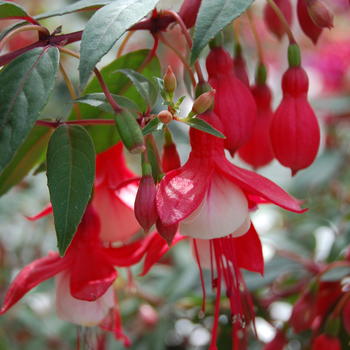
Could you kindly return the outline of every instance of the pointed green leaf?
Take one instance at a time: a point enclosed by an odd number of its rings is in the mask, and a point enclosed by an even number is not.
[[[142,130],[143,137],[144,136],[145,136],[152,133],[157,131],[162,130],[166,127],[166,125],[159,121],[158,117],[154,117]]]
[[[70,103],[76,102],[86,104],[100,109],[101,110],[114,115],[114,110],[107,100],[104,93],[90,93],[92,94],[87,94],[80,97]],[[142,114],[139,108],[134,102],[127,98],[122,96],[111,94],[111,95],[118,105],[123,108],[128,110],[135,118],[139,118]]]
[[[158,88],[160,94],[165,101],[166,99],[167,98],[165,89],[164,84],[164,80],[157,77],[153,77],[154,81],[155,81]]]
[[[151,165],[152,169],[152,176],[155,182],[156,183],[157,183],[159,176],[159,171],[157,157],[158,150],[155,150],[154,145],[154,144],[151,139],[152,138],[147,137],[146,140],[146,144],[148,161]]]
[[[18,184],[28,173],[34,166],[43,160],[49,139],[54,129],[41,126],[34,126],[33,128],[24,142],[20,147],[17,153],[11,162],[0,176],[0,195],[2,195],[8,191],[12,187]]]
[[[177,120],[182,122],[196,129],[203,131],[220,138],[224,138],[225,140],[225,136],[220,132],[214,128],[209,124],[203,120],[198,118],[189,118],[179,119],[181,118],[177,119]]]
[[[0,148],[1,152],[0,163],[0,175],[14,157],[20,146],[23,143],[38,117],[47,103],[55,83],[59,65],[59,53],[57,48],[37,48],[27,52],[18,57],[6,66],[0,73]]]
[[[33,23],[34,22],[33,20],[22,6],[6,1],[0,1],[0,19],[23,19]]]
[[[84,128],[78,125],[71,125],[63,124],[55,130],[49,142],[47,154],[47,170],[48,184],[53,211],[59,252],[62,258],[65,253],[72,240],[84,213],[90,197],[95,175],[95,152],[92,139]]]
[[[196,22],[190,63],[191,67],[195,62],[206,45],[224,28],[236,18],[242,14],[252,3],[255,0],[219,0],[215,1],[209,0],[202,0]]]
[[[121,69],[111,74],[119,72],[127,76],[132,82],[146,104],[148,112],[152,109],[156,103],[158,96],[158,89],[152,81],[141,74],[133,70],[129,69]],[[146,112],[146,110],[143,111]]]
[[[115,1],[103,7],[94,14],[88,22],[84,30],[81,43],[79,71],[80,81],[80,91],[84,90],[90,76],[96,65],[106,53],[107,54],[122,34],[133,25],[138,22],[154,9],[159,0],[126,0],[122,1]]]

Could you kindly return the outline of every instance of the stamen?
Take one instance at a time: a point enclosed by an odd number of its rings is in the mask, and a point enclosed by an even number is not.
[[[204,281],[203,274],[200,262],[197,246],[196,241],[196,239],[193,239],[194,248],[195,250],[196,258],[200,273],[200,277],[201,281],[203,296],[203,301],[201,310],[199,310],[198,316],[200,319],[204,317],[205,315],[205,307],[206,295]]]

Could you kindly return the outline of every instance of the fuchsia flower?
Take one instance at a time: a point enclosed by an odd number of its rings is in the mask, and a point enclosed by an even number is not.
[[[317,337],[313,343],[312,350],[341,350],[342,348],[340,340],[336,337],[332,337],[328,335],[323,333]]]
[[[241,147],[248,142],[252,135],[255,125],[257,112],[255,102],[251,93],[247,87],[236,77],[233,71],[233,61],[227,50],[222,47],[212,48],[206,60],[206,66],[209,78],[208,81],[212,88],[216,90],[215,99],[214,111],[221,121],[223,126],[223,133],[226,138],[224,142],[225,148],[228,149],[232,156]]]
[[[285,29],[282,23],[269,3],[266,3],[264,10],[264,19],[267,26],[270,31],[275,35],[280,41],[285,33]],[[290,0],[274,0],[275,3],[281,11],[285,18],[288,24],[291,25],[292,19],[292,8]]]
[[[306,168],[312,164],[316,157],[320,142],[320,132],[318,122],[314,112],[307,99],[307,95],[309,84],[308,77],[302,66],[298,65],[289,67],[283,76],[282,81],[283,99],[273,115],[270,126],[270,139],[274,154],[277,160],[284,166],[291,168],[293,176],[300,170]]]
[[[271,92],[269,88],[266,84],[257,84],[251,87],[251,91],[256,102],[258,114],[257,115],[257,119],[253,134],[248,143],[238,150],[239,156],[247,163],[253,166],[254,170],[268,164],[274,157],[270,143],[269,130],[270,124],[273,114],[271,108]]]
[[[186,164],[179,169],[167,173],[158,186],[156,197],[157,208],[160,219],[164,225],[170,225],[181,222],[180,233],[194,238],[209,239],[222,237],[232,234],[244,224],[247,232],[249,226],[249,207],[254,207],[255,203],[250,199],[250,195],[258,196],[285,209],[299,213],[303,212],[295,200],[274,183],[263,177],[250,171],[239,168],[228,161],[225,156],[224,140],[195,129],[190,129],[190,139],[192,150]],[[196,117],[203,119],[219,131],[222,127],[220,121],[214,112],[206,112]]]
[[[120,142],[104,152],[97,155],[96,160],[96,173],[93,205],[98,213],[101,220],[101,230],[100,239],[108,242],[119,241],[125,241],[129,239],[139,231],[140,227],[134,215],[134,203],[138,187],[135,182],[126,183],[130,180],[135,179],[137,175],[132,172],[127,168],[123,152],[123,144]]]

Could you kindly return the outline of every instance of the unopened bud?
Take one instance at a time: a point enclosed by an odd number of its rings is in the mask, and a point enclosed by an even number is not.
[[[179,223],[167,226],[163,225],[163,224],[158,216],[158,218],[156,222],[156,226],[157,230],[160,235],[166,242],[169,247],[171,246],[174,238],[177,232],[179,227]]]
[[[162,110],[158,115],[158,117],[159,121],[163,123],[164,124],[168,124],[172,121],[173,117],[171,113],[167,110]]]
[[[330,336],[333,337],[337,337],[339,333],[341,324],[341,321],[339,317],[335,317],[331,314],[327,319],[325,326],[325,333]]]
[[[214,97],[216,90],[212,89],[208,92],[204,93],[197,98],[194,103],[192,108],[192,112],[197,115],[197,114],[201,114],[208,110],[213,105],[214,101]]]
[[[292,67],[296,67],[301,65],[301,55],[299,47],[297,44],[290,44],[288,48],[288,58],[289,66]]]
[[[323,1],[319,0],[307,0],[307,6],[309,14],[312,20],[318,27],[325,28],[329,28],[329,29],[333,28],[333,23],[334,15],[332,11]]]
[[[144,162],[142,166],[142,175],[139,186],[137,194],[135,200],[134,211],[136,219],[144,230],[146,234],[148,233],[150,228],[155,224],[158,217],[155,198],[156,196],[156,187],[152,175],[152,169],[150,163]]]
[[[141,304],[139,308],[139,314],[141,319],[147,327],[152,328],[156,325],[159,319],[158,312],[151,306],[147,304]]]
[[[181,167],[181,163],[179,155],[177,151],[176,146],[173,141],[172,138],[170,131],[166,130],[165,133],[165,141],[162,154],[161,159],[162,168],[165,173],[169,172],[169,171],[177,169]]]
[[[144,141],[141,129],[136,120],[128,110],[122,109],[115,114],[115,124],[121,139],[123,143],[130,153],[135,154],[142,153],[145,149]]]
[[[176,78],[170,66],[168,66],[167,71],[164,77],[164,86],[166,91],[170,93],[174,92],[176,88],[177,84],[176,83]]]

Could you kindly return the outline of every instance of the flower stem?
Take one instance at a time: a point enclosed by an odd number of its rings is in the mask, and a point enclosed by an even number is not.
[[[289,25],[283,14],[279,8],[275,3],[274,0],[267,0],[267,1],[274,11],[282,23],[285,29],[290,42],[290,44],[296,44],[296,42],[294,37],[292,33]]]
[[[60,61],[59,65],[61,73],[66,83],[69,90],[71,96],[74,101],[76,99],[76,95],[74,89],[74,88],[66,72],[63,67],[62,63]],[[78,103],[74,103],[73,105],[75,110],[76,116],[78,120],[82,120],[81,115]]]
[[[42,33],[46,36],[50,36],[50,33],[47,28],[41,26],[35,25],[27,25],[16,29],[10,32],[6,35],[3,38],[0,42],[0,52],[1,52],[3,48],[9,40],[19,33],[24,31],[35,30]]]
[[[163,10],[163,13],[166,14],[171,15],[172,17],[176,19],[176,20],[179,24],[185,37],[189,47],[191,50],[193,45],[192,40],[189,34],[186,26],[179,15],[175,12],[171,10]],[[198,61],[197,60],[194,66],[195,66],[196,72],[198,77],[199,83],[204,83],[205,81],[201,68]]]
[[[119,49],[117,54],[117,58],[119,58],[121,56],[124,49],[126,45],[131,37],[135,32],[136,31],[130,31],[126,36],[121,45]]]
[[[251,29],[256,42],[259,60],[260,62],[260,64],[264,64],[263,61],[263,53],[260,39],[256,29],[256,27],[250,10],[249,7],[246,11],[246,12]]]
[[[86,125],[114,125],[115,123],[114,119],[83,119],[83,120],[61,121],[57,120],[57,121],[37,120],[34,125],[46,126],[47,127],[56,128],[62,124],[66,124],[79,125],[83,126]]]

